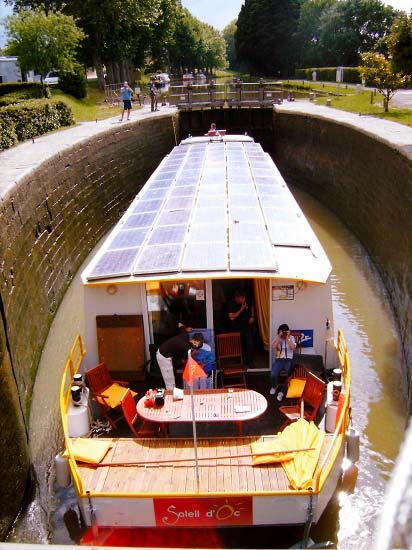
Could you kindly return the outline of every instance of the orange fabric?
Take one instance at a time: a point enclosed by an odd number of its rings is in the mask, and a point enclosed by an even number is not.
[[[341,392],[339,396],[338,403],[338,405],[336,415],[336,426],[339,421],[343,406],[345,398],[345,394]],[[343,430],[344,425],[342,422],[341,433]]]
[[[292,378],[289,383],[288,389],[287,393],[286,398],[299,398],[301,397],[306,383],[306,379],[294,378]]]
[[[128,388],[120,385],[114,382],[110,387],[106,388],[100,395],[95,395],[94,398],[96,401],[111,408],[115,408],[119,406],[123,397],[125,394]],[[130,391],[133,397],[137,393],[130,390]]]
[[[197,378],[205,378],[206,374],[200,365],[191,357],[186,364],[183,374],[183,380],[190,384],[190,380],[194,381]],[[191,373],[190,371],[191,368]]]

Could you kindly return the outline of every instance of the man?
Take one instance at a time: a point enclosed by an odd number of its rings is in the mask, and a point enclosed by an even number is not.
[[[150,85],[149,87],[150,91],[151,107],[151,112],[156,111],[158,111],[157,104],[157,90],[156,81],[154,77],[151,77],[150,81]]]
[[[173,369],[173,358],[180,359],[187,359],[189,349],[193,347],[192,343],[189,339],[189,334],[192,330],[192,328],[179,323],[179,333],[175,336],[171,337],[160,345],[156,355],[157,361],[165,384],[166,390],[172,390],[175,386],[175,377]]]
[[[123,103],[123,107],[120,120],[118,121],[122,122],[123,120],[125,111],[127,111],[127,120],[130,120],[130,113],[132,108],[132,104],[131,99],[132,99],[133,91],[129,86],[127,81],[125,81],[122,86],[120,90],[121,96]]]
[[[239,332],[241,336],[243,352],[245,357],[245,362],[249,367],[253,367],[253,343],[252,328],[255,321],[253,307],[247,304],[245,292],[241,290],[237,290],[235,293],[233,302],[229,304],[228,313],[230,322],[231,332]]]

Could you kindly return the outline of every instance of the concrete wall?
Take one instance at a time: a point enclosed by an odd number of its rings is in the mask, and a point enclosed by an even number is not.
[[[86,129],[74,129],[25,144],[1,154],[2,172],[0,179],[0,273],[1,281],[0,302],[3,322],[0,326],[0,423],[1,430],[0,451],[0,541],[7,531],[21,503],[29,466],[29,456],[26,433],[29,419],[30,403],[36,369],[51,321],[70,281],[89,251],[119,218],[159,162],[175,145],[171,115],[165,115],[121,125],[112,122],[93,127],[85,139]],[[47,447],[47,433],[43,435]]]
[[[410,410],[411,406],[412,309],[412,168],[411,158],[412,132],[409,128],[373,119],[361,120],[355,115],[336,116],[325,109],[321,114],[311,114],[290,110],[279,109],[275,115],[275,142],[274,159],[287,182],[295,184],[313,195],[335,213],[351,230],[365,246],[380,272],[392,303],[405,353],[405,383]]]

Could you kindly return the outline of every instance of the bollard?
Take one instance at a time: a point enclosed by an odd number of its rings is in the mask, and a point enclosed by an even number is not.
[[[326,106],[331,106],[331,98],[327,98],[326,101]]]

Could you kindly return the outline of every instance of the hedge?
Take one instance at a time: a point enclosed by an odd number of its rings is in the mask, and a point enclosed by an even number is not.
[[[52,102],[45,99],[41,100],[31,100],[16,104],[11,105],[4,107],[0,107],[0,127],[2,130],[0,138],[0,150],[8,149],[18,141],[24,141],[57,129],[62,126],[69,126],[75,123],[74,121],[71,109],[63,101]]]
[[[321,68],[315,68],[295,69],[295,78],[299,79],[308,80],[312,81],[312,75],[313,71],[316,71],[316,76],[317,80],[321,81],[332,82],[336,82],[336,67],[325,67]],[[343,67],[343,82],[353,84],[361,83],[361,79],[358,67]]]
[[[0,96],[11,94],[16,92],[24,94],[26,99],[33,98],[38,98],[49,97],[50,92],[47,87],[40,82],[11,82],[7,83],[0,83]]]

